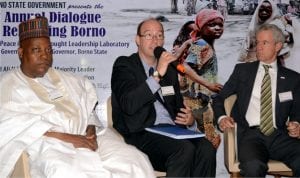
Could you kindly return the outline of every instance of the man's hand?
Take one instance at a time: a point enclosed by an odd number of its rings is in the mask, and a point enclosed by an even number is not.
[[[296,121],[289,121],[287,124],[287,128],[289,136],[295,138],[299,138],[300,140],[300,124]]]
[[[234,119],[231,117],[227,116],[223,118],[222,118],[219,123],[219,127],[221,130],[222,131],[223,131],[228,128],[233,128],[234,126]]]
[[[92,135],[90,136],[86,136],[86,138],[89,142],[89,146],[91,146],[91,150],[95,151],[96,150],[98,149],[97,136],[96,135]]]
[[[98,145],[95,136],[89,136],[77,135],[64,133],[54,132],[46,132],[44,135],[48,137],[52,137],[63,141],[65,142],[72,143],[75,148],[87,148],[93,151],[95,151],[98,147]]]
[[[86,138],[93,144],[93,148],[96,150],[98,147],[97,141],[96,128],[94,125],[88,125],[86,131]]]
[[[192,110],[189,108],[191,107],[185,106],[185,108],[180,108],[180,113],[179,111],[174,122],[178,124],[189,126],[193,125],[195,120],[192,114]]]
[[[171,52],[164,51],[161,55],[158,61],[157,69],[156,69],[162,77],[163,76],[165,75],[169,64],[174,61],[177,60],[176,56],[170,53]]]

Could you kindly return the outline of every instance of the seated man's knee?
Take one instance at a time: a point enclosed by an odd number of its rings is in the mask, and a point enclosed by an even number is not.
[[[44,174],[48,176],[46,177],[59,178],[63,175],[67,176],[68,177],[80,177],[84,178],[87,177],[78,167],[72,164],[69,164],[59,160],[55,161],[50,161],[46,164],[44,166]]]
[[[239,168],[241,169],[240,173],[242,176],[249,177],[264,177],[266,175],[268,168],[267,163],[261,162],[263,161],[255,160],[251,160],[253,161],[241,162],[240,163]]]
[[[211,142],[205,139],[206,140],[204,145],[203,143],[203,145],[204,149],[208,151],[206,152],[211,155],[215,155],[216,153],[216,149]]]
[[[201,159],[206,159],[211,160],[211,159],[216,157],[216,150],[212,144],[212,143],[207,140],[208,139],[203,139],[200,144],[199,144],[197,148],[197,153],[198,151],[197,155],[200,155]]]
[[[193,159],[195,154],[195,146],[191,143],[188,141],[184,141],[177,146],[176,153],[175,151],[173,155],[174,159],[182,160],[180,161],[185,162],[189,163],[192,162]]]
[[[172,153],[168,158],[166,163],[167,171],[167,176],[172,177],[188,177],[191,175],[192,167],[194,162],[195,152],[195,147],[190,141],[186,140],[182,140],[172,148]]]

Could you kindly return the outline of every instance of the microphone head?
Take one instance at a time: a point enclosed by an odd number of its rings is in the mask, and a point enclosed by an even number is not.
[[[161,54],[165,51],[166,51],[163,47],[159,46],[157,46],[154,50],[154,55],[158,60],[160,58]]]

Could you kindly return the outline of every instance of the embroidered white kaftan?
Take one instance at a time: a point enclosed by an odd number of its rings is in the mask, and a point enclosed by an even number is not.
[[[95,89],[91,83],[86,79],[50,68],[44,78],[38,79],[32,79],[27,77],[18,69],[12,71],[4,75],[0,79],[0,133],[1,137],[0,142],[0,178],[8,177],[21,153],[25,151],[29,154],[31,174],[32,178],[43,177],[59,178],[63,177],[94,178],[143,178],[154,177],[153,169],[146,155],[139,151],[134,147],[123,143],[110,129],[98,129],[102,126],[93,111],[97,101],[97,97]],[[95,152],[85,148],[75,148],[72,144],[64,142],[55,138],[43,136],[46,131],[54,131],[72,134],[85,135],[86,129],[88,125],[96,125],[97,129],[97,136],[98,148]]]

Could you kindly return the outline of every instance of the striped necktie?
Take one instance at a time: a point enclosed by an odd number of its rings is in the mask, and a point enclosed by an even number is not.
[[[267,65],[263,65],[263,66],[265,70],[265,74],[262,81],[261,92],[261,110],[260,114],[261,118],[260,123],[260,129],[263,134],[267,136],[271,135],[272,134],[274,130],[273,123],[272,102],[272,95],[271,84],[271,80],[269,72],[269,68],[271,68],[271,66]]]

